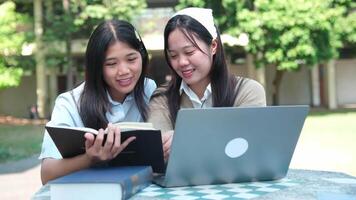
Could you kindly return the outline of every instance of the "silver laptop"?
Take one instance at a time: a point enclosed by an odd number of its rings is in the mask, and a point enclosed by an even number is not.
[[[309,110],[309,106],[268,106],[270,107],[222,108],[196,109],[182,109],[178,112],[173,140],[165,175],[154,178],[154,182],[164,187],[170,187],[215,184],[242,182],[273,180],[283,178],[287,173],[291,159],[307,114]]]

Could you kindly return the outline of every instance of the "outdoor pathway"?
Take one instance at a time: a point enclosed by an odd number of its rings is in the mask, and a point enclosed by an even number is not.
[[[38,155],[15,162],[6,163],[4,164],[0,164],[0,196],[1,200],[29,200],[36,191],[41,187],[40,172],[40,161],[37,159]]]

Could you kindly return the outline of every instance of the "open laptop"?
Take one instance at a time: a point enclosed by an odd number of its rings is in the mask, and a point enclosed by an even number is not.
[[[291,159],[307,114],[309,110],[309,106],[270,106],[268,107],[250,107],[240,108],[234,107],[228,108],[182,109],[178,112],[173,140],[165,175],[161,176],[155,177],[154,182],[159,185],[165,187],[170,187],[215,184],[255,181],[263,181],[279,179],[284,177],[288,170]]]

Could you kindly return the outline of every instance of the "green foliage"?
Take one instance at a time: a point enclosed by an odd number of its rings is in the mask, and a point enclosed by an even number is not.
[[[24,29],[26,29],[26,25],[29,21],[29,19],[26,15],[17,13],[15,10],[16,7],[14,2],[10,1],[6,1],[0,5],[0,57],[0,89],[16,86],[20,84],[21,77],[23,72],[22,67],[20,64],[21,56],[21,50],[22,46],[26,41],[26,34]]]
[[[53,12],[47,16],[45,24],[45,37],[47,41],[65,40],[69,35],[75,38],[88,38],[91,32],[96,25],[103,20],[116,18],[130,21],[135,16],[139,14],[146,6],[146,2],[143,0],[129,0],[131,1],[121,0],[112,1],[110,0],[87,0],[85,1],[69,0],[69,10],[65,11],[61,1],[53,1]]]
[[[341,38],[345,38],[345,43],[349,43],[356,44],[356,12],[350,14],[344,19],[340,19],[340,21],[338,21],[339,30],[341,30]]]
[[[139,0],[134,1],[120,0],[115,1],[93,1],[90,3],[84,1],[77,3],[79,1],[72,1],[72,6],[71,10],[76,16],[74,21],[76,26],[77,25],[79,26],[84,24],[87,20],[92,19],[99,19],[97,20],[117,18],[125,20],[131,20],[133,16],[137,15],[142,9],[146,7],[145,1]]]
[[[223,32],[237,31],[237,29],[232,30],[232,26],[234,28],[238,26],[238,22],[235,18],[236,14],[241,10],[244,8],[247,8],[252,9],[254,0],[218,0],[220,1],[212,0],[180,0],[178,5],[176,7],[177,10],[187,7],[200,7],[209,8],[213,9],[214,13],[214,18],[219,26],[220,31]],[[240,32],[236,32],[234,33],[238,35]]]
[[[257,62],[257,66],[265,66],[270,64],[277,65],[279,70],[295,70],[304,65],[311,65],[329,60],[338,56],[338,49],[344,44],[356,44],[356,13],[352,12],[356,7],[354,0],[243,0],[239,1],[233,0],[223,0],[219,1],[209,0],[205,1],[201,0],[181,0],[176,9],[192,6],[205,7],[211,7],[214,11],[214,15],[221,31],[237,37],[244,32],[249,35],[249,45],[244,49],[248,52],[260,56],[255,56]]]
[[[11,2],[12,1],[8,1],[1,4],[0,5],[0,19],[1,17],[0,26],[0,54],[6,56],[12,55],[17,53],[20,52],[22,44],[23,44],[25,36],[24,37],[24,32],[19,32],[16,30],[21,28],[20,26],[24,20],[24,16],[21,15],[15,12],[15,3]]]
[[[0,60],[0,89],[2,89],[10,87],[18,86],[21,80],[21,77],[23,73],[23,69],[19,68],[12,67],[10,68],[3,67],[3,62],[2,64]]]
[[[336,29],[339,33],[344,44],[349,45],[356,45],[356,11],[355,13],[356,7],[356,2],[352,0],[333,0],[332,5],[336,7],[340,6],[345,8],[344,13],[344,17],[338,19],[337,23],[336,24]]]
[[[66,41],[64,40],[83,39],[88,39],[94,27],[104,20],[113,18],[131,21],[133,17],[139,14],[146,6],[146,0],[114,0],[116,1],[108,0],[84,0],[80,1],[74,0],[69,0],[69,10],[67,11],[63,8],[62,1],[52,1],[51,4],[47,2],[46,6],[51,5],[52,12],[46,15],[44,28],[45,26],[44,39],[45,43],[51,44],[50,51],[47,52],[47,57],[46,59],[47,67],[57,67],[60,65],[65,65],[69,59],[65,53],[61,53],[61,49],[56,48],[56,43]]]
[[[311,65],[326,61],[337,56],[337,50],[342,44],[340,40],[339,35],[335,30],[336,23],[342,15],[344,10],[339,7],[335,8],[331,8],[328,1],[320,0],[275,0],[271,1],[267,0],[255,0],[255,10],[244,9],[237,14],[236,18],[240,23],[240,30],[249,34],[250,42],[246,50],[254,54],[261,53],[263,56],[256,61],[263,64],[275,64],[279,70],[296,70],[303,64]]]

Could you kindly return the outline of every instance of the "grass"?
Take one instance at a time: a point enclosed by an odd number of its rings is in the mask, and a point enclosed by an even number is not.
[[[37,125],[25,125],[21,126],[17,125],[6,125],[0,124],[0,163],[4,163],[4,162],[17,160],[31,156],[40,153],[41,146],[43,135],[43,126]]]
[[[337,112],[323,111],[314,111],[309,114],[305,123],[298,143],[291,163],[291,168],[311,169],[320,170],[337,171],[347,173],[356,177],[356,110],[342,110]],[[41,146],[43,134],[43,126],[33,125],[20,126],[8,125],[0,125],[0,163],[7,161],[21,159],[39,153]]]
[[[291,167],[294,168],[298,168],[322,170],[335,171],[343,172],[351,175],[356,176],[356,111],[352,110],[346,111],[344,110],[331,113],[332,112],[314,112],[309,115],[305,123],[298,143],[292,160]]]

